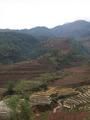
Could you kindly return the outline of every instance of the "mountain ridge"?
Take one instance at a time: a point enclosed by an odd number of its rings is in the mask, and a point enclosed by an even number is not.
[[[59,27],[51,29],[49,29],[45,27],[37,27],[27,30],[29,29],[17,30],[10,30],[6,29],[4,30],[0,30],[0,62],[3,63],[7,62],[6,63],[10,62],[13,63],[18,62],[24,60],[30,59],[34,59],[44,55],[45,54],[51,53],[55,51],[59,51],[59,54],[61,54],[60,50],[61,51],[64,53],[68,53],[67,52],[72,45],[72,48],[74,48],[75,45],[80,47],[81,48],[82,48],[81,45],[79,45],[83,43],[83,45],[84,46],[83,49],[78,49],[80,51],[84,50],[82,51],[87,53],[87,49],[90,50],[90,47],[87,45],[89,42],[90,34],[90,23],[86,21],[82,21],[80,20],[75,22],[64,24],[59,30]],[[85,38],[86,37],[88,38],[88,43],[87,40],[85,43],[86,38],[84,41],[84,43],[82,37],[83,38]],[[70,40],[68,41],[72,42],[68,44],[67,40]],[[78,40],[79,41],[80,39],[80,44],[76,41]],[[77,50],[77,48],[76,47],[75,50],[76,52]],[[74,42],[69,41],[72,40],[74,41]],[[65,43],[64,40],[64,39],[66,39]],[[67,47],[69,46],[67,45],[71,45],[71,46]],[[74,45],[72,44],[71,43],[74,43]],[[71,55],[67,56],[68,57]],[[70,54],[72,54],[71,52]],[[57,59],[56,57],[55,59]],[[82,40],[82,43],[81,42]],[[66,61],[66,58],[65,59]]]
[[[90,22],[83,20],[78,20],[73,22],[72,22],[57,26],[53,28],[50,28],[52,29],[43,26],[41,27],[42,26],[35,27],[31,29],[23,30],[19,30],[24,33],[30,34],[35,37],[41,40],[50,38],[51,36],[51,38],[54,37],[65,37],[74,38],[76,39],[88,36],[90,36]]]
[[[33,28],[29,29],[19,29],[21,30],[15,29],[17,30],[9,29],[0,29],[0,31],[4,31],[2,32],[9,31],[14,31],[23,33],[32,35],[33,36],[36,38],[41,39],[39,40],[47,39],[51,37],[63,37],[76,38],[76,39],[88,36],[90,36],[90,22],[85,20],[76,20],[76,21],[63,24],[64,25],[59,25],[55,27],[51,28],[50,28],[43,26],[37,26]]]

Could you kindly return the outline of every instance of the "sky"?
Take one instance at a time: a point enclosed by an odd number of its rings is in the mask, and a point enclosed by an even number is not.
[[[85,20],[90,21],[90,13],[89,15],[90,9],[90,0],[0,0],[0,28],[6,29],[4,28],[15,29],[22,29],[27,28],[29,29],[36,26],[45,26],[51,28],[55,27],[55,26],[64,24],[65,23],[70,22],[81,19]]]

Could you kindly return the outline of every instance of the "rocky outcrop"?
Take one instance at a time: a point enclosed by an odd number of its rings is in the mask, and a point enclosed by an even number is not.
[[[38,94],[36,95],[32,95],[30,98],[30,104],[31,106],[40,105],[46,105],[44,104],[48,105],[47,104],[49,105],[51,102],[50,97],[46,95],[42,94],[43,95],[39,94],[41,95]]]
[[[11,114],[11,110],[6,104],[4,101],[1,101],[0,104],[0,120],[10,120]]]

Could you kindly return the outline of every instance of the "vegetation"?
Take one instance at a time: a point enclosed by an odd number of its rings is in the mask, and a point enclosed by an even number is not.
[[[79,41],[80,35],[82,36],[82,32],[76,35],[73,32],[67,33],[72,37],[74,36],[74,38],[60,38],[59,33],[51,34],[59,29],[57,27],[51,30],[43,27],[44,28],[39,27],[31,30],[6,30],[0,31],[0,77],[1,87],[7,83],[8,83],[2,93],[0,88],[0,96],[2,101],[0,101],[1,112],[6,114],[8,109],[6,108],[10,108],[11,112],[11,120],[35,120],[35,116],[37,117],[41,117],[41,120],[46,120],[51,113],[51,116],[54,115],[53,112],[59,113],[57,110],[57,107],[60,112],[66,112],[65,114],[63,113],[64,116],[70,112],[71,113],[86,112],[90,112],[90,71],[89,66],[90,68],[90,57],[89,53],[90,49],[85,41]],[[83,28],[80,24],[79,29]],[[50,108],[48,112],[46,107]],[[68,24],[71,26],[74,24]],[[5,107],[4,100],[6,104]],[[89,43],[89,39],[87,42]],[[9,82],[7,81],[12,80]],[[40,109],[43,108],[44,110]],[[72,33],[72,35],[69,34]]]
[[[6,104],[7,104],[10,109],[11,107],[12,112],[11,116],[11,120],[32,120],[33,117],[32,114],[29,101],[28,101],[24,98],[22,99],[18,96],[13,96],[9,98],[6,102]]]
[[[30,35],[18,32],[19,31],[8,31],[6,32],[0,32],[0,63],[6,64],[9,63],[15,63],[21,61],[30,59],[35,58],[39,58],[41,56],[43,57],[44,55],[47,59],[49,63],[49,61],[55,65],[60,66],[62,68],[66,66],[72,65],[73,63],[77,63],[77,62],[82,60],[87,56],[85,56],[88,51],[86,50],[88,49],[84,48],[85,47],[81,45],[83,44],[75,40],[67,39],[65,40],[67,41],[61,42],[57,44],[56,43],[60,41],[60,39],[55,41],[56,40],[51,39],[47,41],[43,42],[41,42],[35,38]],[[70,46],[67,49],[68,52],[68,49],[72,49],[66,54],[62,54],[62,50],[64,53],[65,49],[62,47],[65,44],[66,47]],[[61,49],[58,49],[58,46],[59,44]],[[62,38],[61,41],[63,41]],[[50,42],[53,41],[52,43]],[[53,45],[53,50],[52,48]],[[48,45],[50,46],[47,46]]]
[[[7,91],[6,89],[5,95],[13,95],[15,91],[14,92],[14,88],[16,84],[16,83],[12,81],[9,81],[7,87]]]
[[[41,81],[34,81],[30,80],[32,81],[26,81],[28,80],[24,81],[26,80],[22,81],[16,85],[15,90],[16,92],[21,93],[28,92],[28,91],[32,93],[33,92],[43,90],[47,88],[46,84]]]
[[[14,63],[20,61],[21,61],[31,56],[29,55],[32,54],[33,50],[32,51],[33,46],[35,48],[38,42],[37,39],[36,39],[33,37],[29,35],[23,34],[16,32],[12,32],[13,31],[9,32],[0,32],[0,62],[4,64],[7,63]]]

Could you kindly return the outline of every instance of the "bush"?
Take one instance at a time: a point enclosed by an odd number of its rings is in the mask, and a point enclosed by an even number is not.
[[[7,105],[11,110],[12,108],[13,113],[11,115],[11,120],[32,120],[32,116],[33,118],[32,114],[29,101],[28,100],[24,98],[22,99],[18,96],[13,96],[11,97],[6,101]]]
[[[8,83],[6,93],[5,91],[4,96],[9,95],[13,95],[15,93],[14,89],[15,85],[15,82],[9,81]]]
[[[23,100],[21,101],[20,101],[18,110],[20,111],[18,117],[19,115],[19,119],[22,120],[31,120],[31,113],[32,115],[29,102],[27,100]]]

